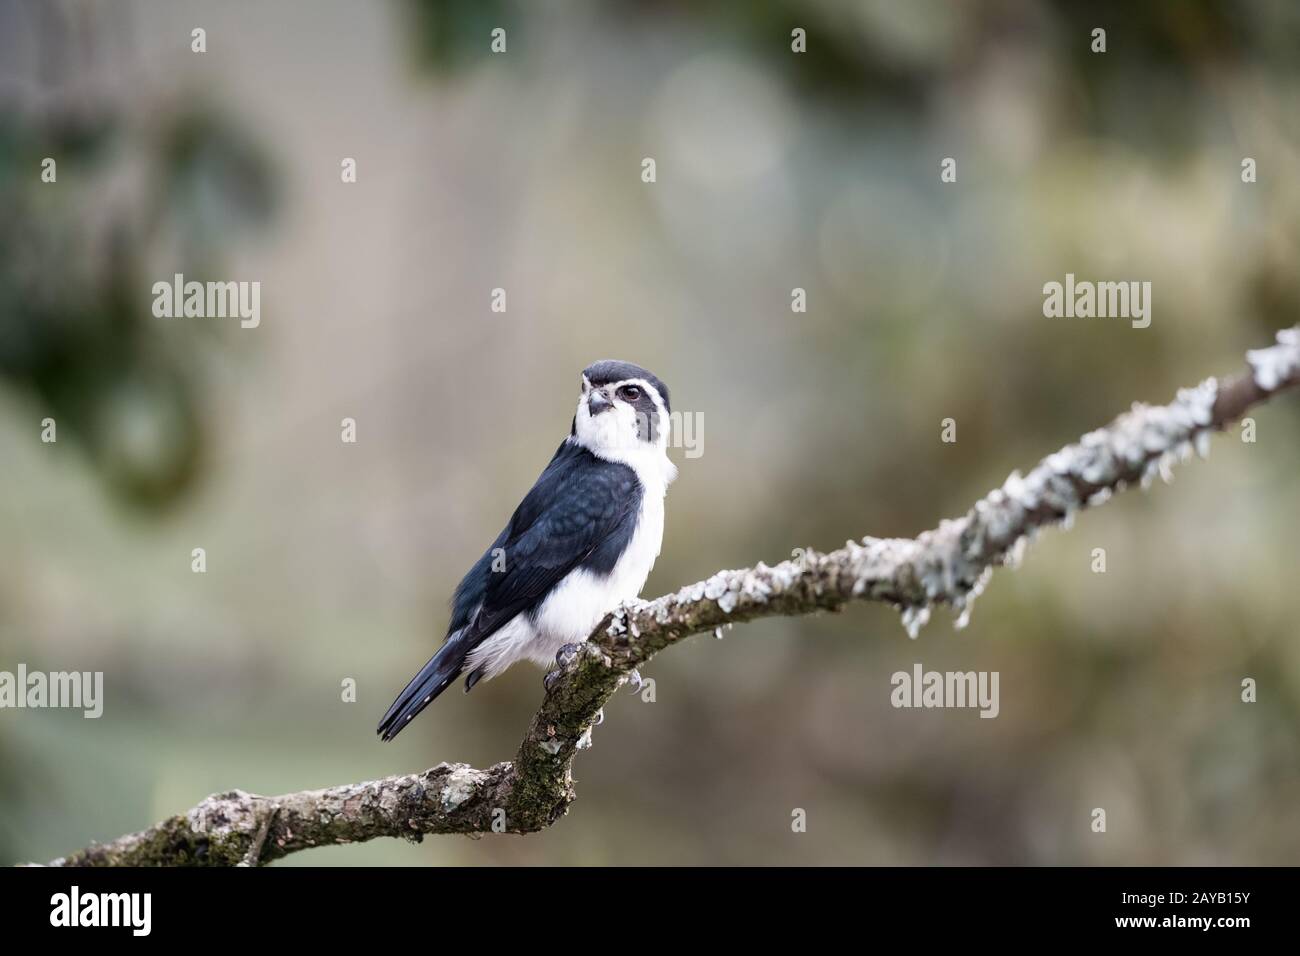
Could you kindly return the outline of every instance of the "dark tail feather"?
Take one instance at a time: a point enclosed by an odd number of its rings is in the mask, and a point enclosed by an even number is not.
[[[379,723],[377,732],[385,742],[393,739],[417,715],[447,688],[461,672],[468,649],[460,638],[465,632],[461,631],[451,636],[435,655],[431,658],[398,696]]]

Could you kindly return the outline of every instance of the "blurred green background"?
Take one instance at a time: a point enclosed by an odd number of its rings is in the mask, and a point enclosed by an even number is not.
[[[1137,400],[1165,401],[1177,387],[1228,370],[1300,315],[1300,7],[1287,2],[1094,4],[1005,2],[634,3],[0,2],[0,670],[103,670],[105,713],[0,710],[0,862],[44,859],[151,824],[223,788],[275,793],[417,770],[445,759],[483,766],[511,757],[541,693],[541,672],[523,665],[467,696],[450,693],[387,747],[372,734],[379,715],[440,639],[455,581],[495,535],[567,430],[580,368],[603,356],[647,365],[671,385],[675,408],[703,417],[703,455],[678,460],[662,555],[644,594],[850,537],[914,535]],[[765,621],[683,644],[652,663],[656,702],[620,693],[576,767],[578,802],[543,835],[389,841],[303,853],[279,865],[585,863],[1280,864],[1300,860],[1300,600],[1296,580],[1300,403],[1288,396],[1257,412],[1258,442],[1223,436],[1171,486],[1126,495],[1034,545],[1022,569],[998,573],[963,633],[941,615],[911,643],[890,608],[863,605],[834,616]],[[1001,671],[1001,716],[890,708],[890,674],[920,661],[928,669]],[[262,282],[262,322],[152,318],[150,286],[174,274]],[[1153,282],[1153,324],[1043,318],[1041,289],[1065,276]],[[940,159],[958,158],[958,183],[939,183]],[[58,159],[58,184],[39,182],[44,156]],[[494,26],[507,29],[507,54],[487,51]],[[1240,703],[1244,676],[1259,681],[1259,703]],[[489,311],[492,288],[508,289],[508,313]],[[1108,833],[1091,833],[1089,811],[1107,808]],[[1093,27],[1108,29],[1106,54],[1089,52]],[[808,53],[790,52],[792,28],[808,30]],[[339,441],[342,418],[357,419],[357,444]],[[340,182],[342,158],[357,159],[358,183]],[[809,312],[790,312],[793,287],[807,289]],[[44,417],[58,420],[58,443],[39,441]],[[207,549],[207,574],[190,572],[192,548]],[[640,182],[642,157],[656,158],[658,182]],[[1257,159],[1258,183],[1241,183],[1244,156]],[[192,28],[207,30],[207,53],[190,52]],[[938,440],[946,417],[959,423],[955,445]],[[791,832],[792,809],[807,810],[807,833]],[[1107,549],[1107,574],[1090,571],[1096,547]],[[357,680],[358,702],[341,701],[343,679]]]

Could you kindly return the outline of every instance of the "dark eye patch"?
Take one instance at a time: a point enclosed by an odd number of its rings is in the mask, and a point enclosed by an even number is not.
[[[635,412],[638,437],[643,441],[656,442],[662,424],[659,419],[659,412],[649,391],[642,387],[634,385],[626,385],[618,388],[617,396],[631,406]]]

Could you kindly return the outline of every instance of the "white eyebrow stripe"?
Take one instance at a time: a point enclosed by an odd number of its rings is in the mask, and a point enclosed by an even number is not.
[[[638,378],[630,378],[613,382],[601,387],[610,389],[614,394],[620,388],[626,385],[635,385],[643,389],[650,397],[659,418],[666,428],[669,421],[669,414],[659,390],[646,379]],[[584,373],[583,378],[584,384],[590,385]]]
[[[657,394],[657,389],[655,389],[645,380],[637,378],[632,378],[614,382],[611,387],[616,389],[631,384],[636,385],[650,392]]]

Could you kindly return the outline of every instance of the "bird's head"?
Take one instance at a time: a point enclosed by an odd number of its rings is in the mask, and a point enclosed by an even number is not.
[[[573,438],[581,445],[600,457],[612,460],[622,460],[649,452],[663,453],[668,445],[670,401],[668,387],[651,372],[634,364],[612,360],[602,360],[591,365],[582,372],[581,389],[572,430]]]

